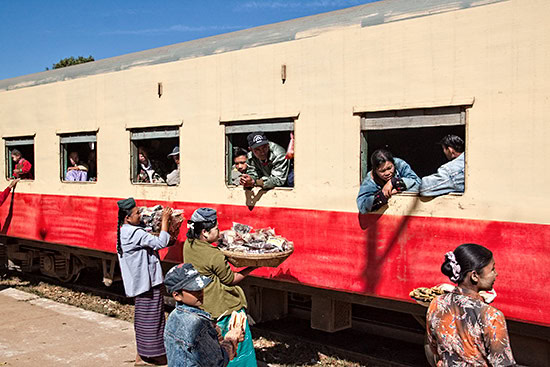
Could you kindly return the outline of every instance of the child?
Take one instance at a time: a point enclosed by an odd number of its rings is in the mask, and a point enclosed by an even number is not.
[[[163,210],[162,217],[161,231],[158,237],[146,232],[144,228],[140,227],[140,217],[139,210],[133,198],[117,201],[119,209],[118,216],[117,241],[117,250],[126,296],[135,298],[135,308],[134,325],[136,337],[137,351],[135,367],[151,364],[161,365],[166,364],[166,354],[164,346],[163,334],[165,322],[164,313],[163,286],[163,277],[158,250],[167,246],[170,239],[168,228],[172,209],[167,207]]]
[[[213,281],[209,278],[201,275],[190,264],[180,264],[170,269],[165,278],[165,285],[168,292],[172,294],[177,303],[176,307],[169,316],[164,334],[169,367],[184,366],[226,366],[235,355],[238,342],[244,339],[243,330],[238,328],[231,329],[222,341],[220,330],[215,328],[215,322],[208,313],[200,309],[203,299],[203,289]]]

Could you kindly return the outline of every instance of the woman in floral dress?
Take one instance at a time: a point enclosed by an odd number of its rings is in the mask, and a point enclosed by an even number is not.
[[[445,260],[440,270],[458,285],[453,291],[435,298],[430,304],[427,315],[427,338],[426,353],[429,361],[432,366],[464,367],[469,366],[515,366],[504,316],[501,311],[486,303],[478,292],[492,290],[497,274],[492,252],[485,247],[475,244],[463,244],[445,255]]]

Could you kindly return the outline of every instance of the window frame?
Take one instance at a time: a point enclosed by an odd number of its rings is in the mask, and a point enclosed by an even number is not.
[[[367,139],[368,131],[377,131],[395,129],[408,129],[453,126],[464,126],[466,132],[467,110],[472,107],[472,103],[465,105],[459,105],[428,107],[384,110],[360,112],[355,113],[360,116],[360,184],[363,182],[368,172],[369,159],[368,154],[368,144]]]
[[[181,184],[169,185],[166,183],[145,183],[135,182],[134,179],[138,172],[136,171],[137,167],[136,162],[137,162],[138,146],[135,142],[139,141],[159,139],[169,139],[178,138],[178,146],[181,147],[180,140],[180,129],[181,125],[169,125],[165,126],[139,127],[126,128],[129,132],[130,152],[130,183],[133,185],[155,186],[156,187],[160,186],[175,187]],[[180,184],[181,182],[181,171],[180,173]],[[180,151],[180,160],[181,158],[181,149]]]
[[[25,135],[9,137],[3,137],[4,141],[5,149],[5,178],[9,180],[13,179],[13,167],[14,169],[13,160],[11,159],[11,155],[10,146],[12,150],[20,146],[26,146],[31,145],[33,148],[33,161],[32,165],[33,179],[21,179],[24,181],[33,181],[36,179],[35,160],[35,134],[30,135]]]
[[[295,132],[295,123],[298,117],[299,116],[291,116],[287,117],[283,117],[267,118],[251,120],[242,120],[220,121],[220,124],[224,125],[225,147],[225,183],[226,187],[231,188],[238,187],[238,186],[231,184],[231,168],[233,164],[233,144],[230,138],[230,135],[237,134],[248,134],[254,132],[261,131],[265,133],[282,132]],[[273,189],[279,189],[290,190],[294,189],[295,185],[292,187],[276,187]]]
[[[60,179],[62,183],[77,184],[93,184],[97,182],[97,176],[95,181],[69,181],[65,180],[65,173],[68,167],[68,153],[66,144],[83,143],[90,143],[90,142],[95,144],[96,158],[96,168],[97,166],[97,130],[93,131],[87,131],[71,133],[58,133],[59,138],[60,150]]]

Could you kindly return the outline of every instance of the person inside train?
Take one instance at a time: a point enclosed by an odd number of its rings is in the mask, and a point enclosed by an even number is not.
[[[71,152],[68,157],[68,161],[69,159],[67,170],[65,174],[65,181],[87,181],[88,175],[88,166],[80,162],[79,156],[78,152]]]
[[[163,178],[165,175],[165,171],[162,164],[158,161],[149,158],[148,150],[144,147],[138,147],[138,173],[136,178],[136,182],[141,183],[165,183],[165,179]]]
[[[133,198],[117,201],[118,209],[117,246],[116,248],[125,292],[128,297],[134,297],[134,326],[136,338],[137,350],[135,366],[151,364],[156,365],[166,365],[166,354],[163,335],[165,323],[164,308],[164,296],[163,274],[158,251],[168,246],[170,238],[168,231],[172,209],[168,207],[164,208],[161,219],[161,230],[159,236],[148,233],[140,224],[140,217],[139,210]]]
[[[240,177],[240,184],[246,188],[259,187],[266,189],[270,189],[277,187],[286,186],[290,164],[289,160],[285,158],[286,152],[284,148],[277,144],[268,140],[266,136],[263,132],[256,132],[248,135],[247,140],[250,151],[248,154],[248,165],[247,172]]]
[[[183,255],[185,261],[191,263],[196,270],[203,275],[209,277],[212,281],[204,290],[204,300],[201,308],[213,317],[222,331],[222,335],[226,335],[229,329],[229,322],[233,311],[246,315],[247,302],[243,289],[237,285],[241,281],[256,268],[248,267],[238,272],[234,272],[229,265],[225,256],[218,248],[212,245],[219,239],[219,233],[216,210],[210,208],[198,208],[192,215],[188,223],[187,239],[184,244]],[[244,340],[239,344],[236,357],[230,362],[229,366],[249,367],[256,366],[256,357],[249,325],[247,320],[244,325]]]
[[[459,137],[455,135],[446,135],[439,143],[442,147],[444,155],[450,161],[439,167],[437,172],[431,175],[423,177],[421,183],[419,192],[421,196],[433,197],[455,192],[461,193],[464,192],[465,163],[464,156],[464,141]]]
[[[88,173],[88,179],[91,181],[97,181],[97,159],[96,150],[91,150],[88,155],[88,157],[87,164],[89,168]]]
[[[12,174],[14,178],[27,179],[33,179],[32,172],[32,164],[22,156],[22,153],[16,149],[11,150],[11,156],[15,166]]]
[[[170,314],[166,323],[164,334],[165,345],[169,367],[186,366],[225,366],[235,357],[239,343],[244,337],[243,330],[239,328],[232,328],[222,338],[220,328],[216,324],[209,313],[200,309],[204,299],[204,289],[212,282],[211,278],[202,275],[188,263],[173,266],[166,274],[164,282],[167,292],[172,295],[176,302],[176,307]]]
[[[516,366],[511,348],[504,315],[496,308],[488,304],[478,292],[492,290],[497,276],[493,254],[488,248],[475,244],[462,244],[453,251],[447,253],[441,268],[442,273],[450,278],[453,283],[457,284],[453,291],[437,297],[432,300],[429,306],[426,318],[427,335],[425,349],[430,366]]]
[[[393,156],[392,153],[384,149],[378,149],[372,154],[370,159],[372,170],[368,172],[360,188],[357,198],[357,205],[360,213],[365,213],[377,210],[388,203],[388,199],[394,194],[401,192],[417,192],[420,184],[420,179],[407,163],[403,160]]]
[[[241,176],[246,173],[248,165],[247,164],[247,151],[240,147],[235,147],[233,150],[233,164],[231,172],[231,184],[235,185],[239,185]]]
[[[15,188],[20,179],[15,179],[11,181],[10,182],[7,188],[1,193],[0,194],[0,207],[5,202],[9,195],[12,189],[16,189]]]
[[[180,163],[179,146],[175,146],[172,151],[167,157],[175,162],[176,168],[166,176],[166,183],[169,185],[178,185],[180,182]]]

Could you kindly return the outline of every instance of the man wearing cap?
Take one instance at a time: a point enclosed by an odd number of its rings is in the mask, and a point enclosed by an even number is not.
[[[277,144],[269,141],[263,132],[255,132],[247,136],[248,145],[251,151],[248,154],[248,166],[246,174],[243,174],[240,179],[240,184],[247,188],[256,187],[260,187],[264,189],[271,189],[275,187],[285,186],[287,179],[290,165],[289,160],[285,159],[286,150]]]
[[[449,162],[439,167],[437,173],[427,176],[422,178],[420,189],[420,195],[429,197],[438,196],[454,192],[464,193],[464,173],[465,169],[464,156],[464,141],[459,137],[455,135],[447,135],[441,139],[439,143],[442,147],[444,153]]]
[[[169,367],[184,366],[226,366],[235,356],[238,344],[243,338],[243,330],[235,328],[226,333],[222,340],[220,330],[215,328],[215,322],[209,313],[198,308],[202,305],[204,294],[203,289],[212,282],[211,278],[201,275],[190,263],[176,265],[166,274],[164,283],[168,293],[172,295],[176,301],[176,307],[169,315],[164,333],[164,337]]]
[[[169,173],[166,178],[166,183],[169,185],[178,185],[180,182],[180,165],[179,150],[179,146],[175,146],[172,152],[173,153],[168,154],[167,158],[172,158],[176,164],[176,169]]]

